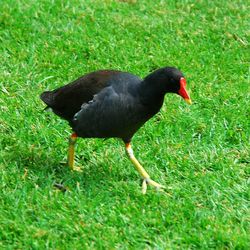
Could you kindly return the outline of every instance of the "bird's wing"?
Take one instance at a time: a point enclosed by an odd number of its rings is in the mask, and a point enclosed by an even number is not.
[[[128,134],[133,132],[140,122],[141,124],[143,120],[140,116],[143,115],[143,107],[138,101],[138,99],[131,95],[127,92],[123,93],[117,93],[112,86],[108,86],[101,91],[95,95],[93,99],[87,103],[82,104],[80,111],[76,113],[71,124],[73,129],[79,136],[86,137],[122,137],[122,134]]]
[[[108,86],[108,81],[117,74],[119,73],[119,71],[109,70],[99,70],[101,71],[96,71],[83,76],[72,82],[64,86],[58,88],[52,91],[46,91],[42,93],[40,97],[48,106],[52,108],[55,113],[61,117],[69,121],[73,119],[74,114],[80,110],[82,103],[91,101],[94,95],[98,93],[104,88]]]

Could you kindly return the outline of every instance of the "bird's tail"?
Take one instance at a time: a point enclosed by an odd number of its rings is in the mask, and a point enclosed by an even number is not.
[[[43,92],[40,96],[40,98],[44,103],[48,105],[48,107],[51,107],[53,104],[53,92],[51,91],[47,91]]]

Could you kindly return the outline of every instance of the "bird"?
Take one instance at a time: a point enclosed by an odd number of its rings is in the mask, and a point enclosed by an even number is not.
[[[68,121],[72,129],[72,133],[69,138],[68,159],[68,164],[71,170],[75,170],[74,163],[74,149],[77,138],[119,138],[124,142],[126,152],[130,160],[138,171],[142,178],[142,193],[145,194],[147,190],[147,186],[152,186],[159,190],[164,190],[165,186],[153,181],[149,175],[134,155],[131,141],[134,135],[143,125],[147,121],[160,111],[164,101],[164,97],[166,93],[173,93],[179,95],[190,105],[192,102],[186,88],[186,80],[182,72],[175,67],[167,66],[156,70],[145,77],[141,78],[133,74],[117,70],[99,70],[86,74],[74,81],[51,91],[45,91],[40,96],[41,100],[58,116]]]

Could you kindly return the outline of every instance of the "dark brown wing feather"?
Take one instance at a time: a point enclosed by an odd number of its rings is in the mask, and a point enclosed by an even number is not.
[[[88,102],[92,100],[94,95],[100,92],[104,88],[109,85],[108,80],[113,76],[121,72],[120,71],[110,70],[101,70],[94,72],[90,73],[78,79],[73,82],[52,91],[46,91],[41,94],[40,97],[53,111],[55,113],[59,116],[69,121],[71,121],[76,113],[81,109],[81,105]]]

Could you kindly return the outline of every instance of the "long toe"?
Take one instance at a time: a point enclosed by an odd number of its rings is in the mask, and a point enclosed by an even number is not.
[[[80,167],[74,166],[72,170],[73,171],[79,172],[83,172],[82,168]]]
[[[145,178],[144,180],[143,178],[142,187],[142,193],[145,194],[147,190],[147,185],[149,185],[155,187],[157,190],[162,191],[165,189],[165,186],[162,185],[156,182],[149,178]]]

